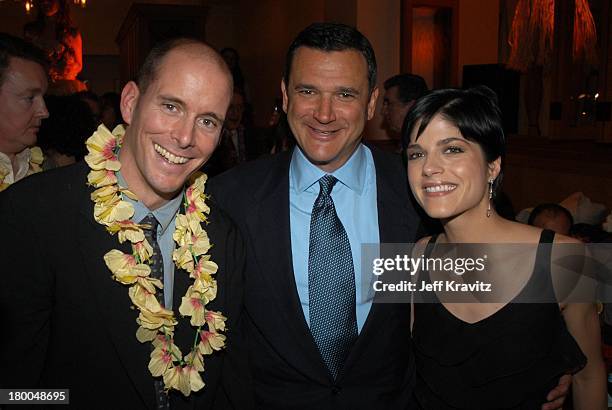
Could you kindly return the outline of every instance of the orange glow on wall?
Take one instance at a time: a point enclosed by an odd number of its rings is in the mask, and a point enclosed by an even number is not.
[[[412,72],[421,76],[425,79],[426,83],[430,85],[433,84],[434,70],[434,42],[435,34],[434,15],[435,9],[427,7],[415,7],[413,13],[412,52]]]

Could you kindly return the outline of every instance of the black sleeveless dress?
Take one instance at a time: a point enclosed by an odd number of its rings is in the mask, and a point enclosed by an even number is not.
[[[415,313],[413,331],[417,376],[414,397],[420,408],[428,410],[459,409],[539,409],[546,400],[546,396],[557,384],[560,376],[566,373],[575,373],[585,366],[586,358],[567,329],[557,303],[532,304],[511,302],[493,315],[471,325],[452,315],[441,303],[418,303],[414,305]],[[554,292],[550,275],[550,246],[538,246],[534,271],[527,284],[515,300],[527,292]],[[539,243],[553,243],[553,231],[543,231]],[[544,289],[533,279],[539,275],[548,275]],[[437,238],[432,237],[427,248],[429,254]],[[423,280],[429,281],[429,272],[423,272]]]

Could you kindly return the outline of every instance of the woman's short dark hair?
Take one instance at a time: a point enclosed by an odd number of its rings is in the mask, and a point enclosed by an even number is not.
[[[369,92],[373,90],[376,84],[377,70],[377,65],[373,49],[369,41],[363,34],[353,27],[339,23],[319,22],[310,25],[300,32],[291,44],[289,48],[286,56],[284,78],[285,84],[288,84],[294,56],[298,48],[302,47],[306,47],[327,52],[353,50],[357,51],[363,55],[366,61],[368,70],[368,74]]]
[[[434,117],[439,114],[447,121],[454,125],[465,139],[477,143],[483,151],[487,162],[490,163],[501,157],[502,163],[505,156],[505,137],[502,126],[501,114],[497,102],[497,96],[492,90],[484,86],[480,86],[468,89],[443,89],[435,90],[418,99],[405,118],[402,129],[402,144],[404,151],[410,143],[410,135],[417,126],[416,140],[421,135]],[[501,170],[494,184],[494,190],[497,191],[502,180],[503,174]]]

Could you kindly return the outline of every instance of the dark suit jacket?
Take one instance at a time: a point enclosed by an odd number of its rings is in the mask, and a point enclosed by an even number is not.
[[[127,287],[111,279],[111,274],[103,260],[104,253],[114,248],[129,252],[129,243],[121,244],[93,219],[93,204],[89,197],[92,188],[86,186],[88,169],[84,162],[29,177],[0,194],[0,259],[2,268],[0,298],[3,331],[0,342],[0,388],[70,388],[70,407],[82,409],[141,409],[154,407],[153,379],[147,367],[151,350],[150,343],[142,344],[135,339],[137,310],[131,306]],[[228,403],[228,397],[237,400],[249,396],[238,390],[242,385],[235,366],[241,364],[233,345],[241,337],[237,331],[242,307],[244,246],[236,228],[212,203],[210,221],[206,228],[212,242],[211,257],[219,266],[217,299],[210,305],[211,309],[220,310],[228,317],[228,350],[205,358],[204,389],[186,400],[174,391],[171,395],[173,408],[213,408],[243,408],[239,403]],[[188,354],[195,332],[187,320],[179,319],[182,323],[176,327],[175,339],[184,354]],[[176,269],[173,303],[175,313],[190,282],[187,272]]]
[[[289,168],[291,153],[287,152],[238,167],[212,180],[209,191],[239,226],[247,244],[245,302],[246,312],[245,325],[257,407],[264,409],[405,409],[410,399],[414,373],[409,324],[410,320],[410,305],[373,304],[365,324],[347,360],[343,374],[335,382],[331,377],[321,357],[305,320],[297,292],[292,264],[292,253],[290,240],[289,189]],[[373,150],[377,182],[378,221],[381,242],[413,242],[419,220],[410,203],[405,172],[398,157]]]

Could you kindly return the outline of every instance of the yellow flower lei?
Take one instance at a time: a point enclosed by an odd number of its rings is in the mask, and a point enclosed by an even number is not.
[[[42,171],[42,165],[44,158],[42,151],[39,147],[35,146],[30,148],[30,154],[29,167],[28,171],[26,175],[31,175]],[[11,171],[4,166],[0,164],[0,192],[7,188],[12,184],[8,183],[4,183],[4,180]]]
[[[177,214],[173,238],[178,246],[172,254],[177,267],[188,271],[194,281],[183,296],[179,311],[182,316],[191,316],[190,324],[197,328],[191,352],[185,356],[173,342],[174,326],[178,323],[172,311],[162,307],[155,296],[158,289],[163,289],[162,281],[150,277],[152,248],[144,236],[143,228],[148,226],[135,223],[130,220],[134,213],[133,205],[123,200],[123,194],[135,200],[135,195],[126,189],[118,186],[116,172],[122,167],[117,157],[125,131],[120,125],[111,132],[102,124],[86,142],[88,153],[85,159],[91,170],[88,176],[88,184],[97,188],[90,196],[94,204],[94,217],[97,222],[105,226],[108,232],[117,235],[120,243],[128,241],[132,244],[132,254],[126,254],[116,249],[110,251],[103,257],[115,280],[129,287],[128,294],[132,302],[140,312],[136,322],[140,325],[136,333],[137,340],[142,343],[150,341],[154,347],[148,367],[154,377],[162,376],[166,390],[176,389],[186,396],[205,387],[199,372],[204,372],[204,355],[208,355],[225,347],[225,317],[219,312],[207,310],[205,306],[217,296],[217,284],[213,276],[219,268],[207,253],[211,246],[208,236],[201,226],[210,210],[205,201],[204,187],[207,178],[205,174],[193,175],[184,194],[185,214]]]

